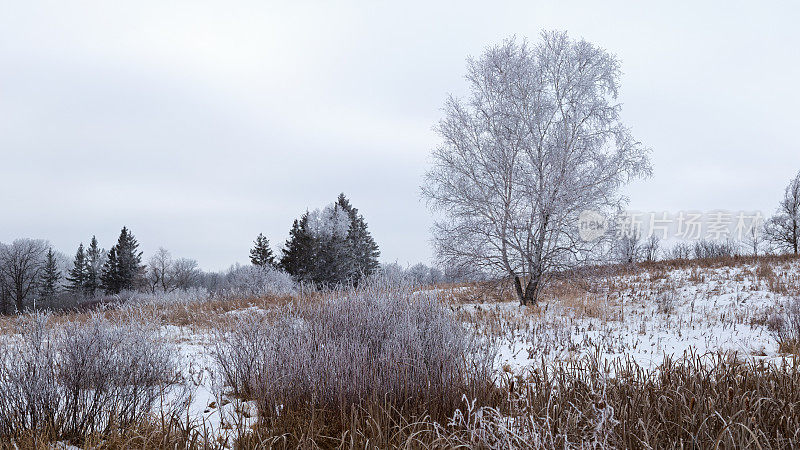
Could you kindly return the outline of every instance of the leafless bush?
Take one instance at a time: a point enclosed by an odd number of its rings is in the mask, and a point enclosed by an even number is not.
[[[137,292],[128,292],[127,295],[123,295],[123,303],[128,305],[135,306],[142,304],[167,305],[172,304],[184,304],[208,300],[212,296],[205,288],[189,288],[187,289],[182,289],[169,292],[157,292],[154,294],[148,294]]]
[[[92,433],[104,433],[113,428],[127,427],[147,421],[158,401],[176,379],[177,367],[173,349],[160,341],[157,329],[134,321],[112,322],[98,314],[91,316],[86,323],[69,323],[61,327],[54,326],[46,314],[34,314],[20,318],[15,336],[0,347],[0,437],[13,439],[32,434],[38,434],[49,438],[79,440]],[[173,404],[175,413],[182,403]]]
[[[278,270],[268,266],[263,267],[249,265],[245,266],[236,266],[230,269],[226,275],[225,280],[220,289],[222,295],[231,296],[259,297],[271,295],[288,295],[295,292],[296,286],[290,275],[285,272]]]
[[[238,395],[257,400],[261,424],[270,429],[285,427],[289,421],[309,419],[322,411],[329,413],[327,423],[334,430],[336,423],[364,405],[389,403],[390,408],[405,412],[424,412],[442,421],[455,410],[464,394],[483,401],[493,395],[491,376],[495,351],[456,321],[450,311],[436,300],[423,296],[415,296],[408,290],[390,290],[367,283],[357,290],[331,294],[319,304],[284,309],[273,315],[253,315],[237,319],[232,332],[220,336],[214,355],[225,382]]]
[[[661,292],[657,294],[655,299],[658,313],[667,314],[671,314],[675,311],[676,292],[673,290],[666,290],[668,291]]]
[[[709,240],[701,240],[694,243],[693,253],[694,259],[733,257],[737,252],[737,247],[736,243],[730,240],[721,241]]]
[[[772,315],[767,322],[767,327],[772,333],[779,345],[779,351],[790,353],[800,353],[800,297],[794,297],[788,300],[784,306],[783,313],[777,313]]]

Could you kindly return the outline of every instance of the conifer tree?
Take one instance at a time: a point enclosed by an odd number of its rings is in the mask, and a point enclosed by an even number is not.
[[[351,282],[354,274],[353,258],[349,251],[347,240],[347,233],[350,227],[349,217],[339,205],[335,204],[319,212],[315,212],[316,220],[323,222],[318,224],[319,229],[313,235],[313,256],[310,262],[310,279],[318,284],[331,286]],[[344,227],[339,228],[340,220]]]
[[[40,295],[42,300],[45,305],[52,306],[59,288],[59,283],[61,279],[61,273],[57,266],[57,262],[51,247],[49,248],[47,253],[42,276]]]
[[[336,202],[348,215],[350,219],[350,226],[347,237],[347,242],[349,251],[350,263],[352,267],[352,280],[355,284],[363,276],[367,276],[371,274],[379,267],[379,263],[378,259],[380,255],[379,248],[367,228],[366,222],[362,215],[358,214],[358,210],[354,208],[344,194],[341,192]]]
[[[86,253],[86,274],[85,291],[87,295],[94,296],[101,285],[100,277],[103,263],[103,251],[99,246],[96,236],[93,236]]]
[[[141,263],[142,252],[138,250],[138,243],[135,238],[126,227],[123,227],[117,242],[109,252],[108,259],[103,267],[101,278],[102,285],[107,294],[116,294],[124,290],[131,290],[135,288],[137,280],[139,279],[145,267]]]
[[[268,239],[260,233],[254,242],[254,246],[250,251],[250,260],[253,265],[261,267],[275,267],[276,265],[274,255],[270,247]]]
[[[292,226],[289,239],[285,243],[280,262],[280,267],[299,281],[306,281],[309,274],[309,264],[314,257],[314,240],[308,229],[308,211],[299,219],[295,219]]]
[[[380,254],[378,247],[368,230],[366,222],[345,196],[341,193],[336,202],[321,211],[307,212],[299,219],[294,221],[289,238],[285,243],[280,264],[282,268],[299,281],[308,281],[323,285],[347,284],[356,284],[361,278],[374,272],[378,266],[378,258]]]
[[[69,272],[67,278],[69,290],[74,293],[81,294],[85,292],[87,277],[87,262],[83,244],[81,243],[78,248],[73,263],[73,267]]]
[[[102,269],[100,277],[101,285],[106,294],[112,294],[119,293],[121,289],[120,290],[121,281],[120,283],[119,265],[117,259],[117,255],[116,246],[113,246],[109,251]]]
[[[354,220],[350,235],[351,250],[356,260],[356,269],[358,276],[367,276],[372,274],[378,269],[379,265],[380,250],[377,244],[368,230],[365,219],[360,215]]]

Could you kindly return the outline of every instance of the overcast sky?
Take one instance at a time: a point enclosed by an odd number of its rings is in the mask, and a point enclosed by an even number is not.
[[[744,209],[772,213],[788,180],[800,169],[800,61],[800,8],[791,2],[664,2],[657,8],[646,2],[553,1],[487,2],[337,1],[177,2],[49,2],[0,0],[0,242],[20,237],[46,238],[68,255],[95,233],[107,249],[125,224],[133,230],[147,256],[161,245],[180,257],[195,257],[204,269],[222,269],[237,261],[244,263],[253,238],[263,231],[276,249],[286,239],[292,220],[305,210],[324,206],[344,191],[364,215],[382,251],[382,262],[429,262],[431,217],[419,195],[419,186],[437,136],[432,132],[447,93],[464,94],[465,58],[511,35],[536,39],[541,29],[565,30],[614,52],[622,62],[623,117],[637,138],[653,149],[654,177],[628,188],[632,208],[641,210]]]

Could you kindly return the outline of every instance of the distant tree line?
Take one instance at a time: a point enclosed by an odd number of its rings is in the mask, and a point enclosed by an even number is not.
[[[108,250],[102,248],[96,236],[92,236],[87,246],[80,242],[72,259],[53,249],[46,240],[18,239],[9,244],[0,243],[0,313],[9,314],[29,308],[43,309],[72,307],[127,292],[137,292],[157,295],[196,288],[210,292],[235,292],[241,295],[263,295],[276,292],[291,292],[293,282],[306,283],[322,287],[338,285],[353,285],[378,270],[379,249],[371,235],[364,218],[342,193],[335,202],[320,210],[308,211],[293,222],[288,239],[277,258],[264,234],[259,234],[250,253],[251,266],[235,265],[223,272],[202,272],[194,259],[174,258],[168,250],[160,247],[145,263],[136,238],[129,228],[123,227],[115,244]]]
[[[775,213],[764,222],[756,222],[740,240],[729,239],[717,240],[702,239],[693,241],[681,241],[674,244],[669,248],[663,248],[659,236],[651,235],[646,238],[636,232],[621,237],[614,242],[614,255],[616,262],[626,264],[663,259],[696,259],[729,257],[745,255],[757,256],[768,253],[800,254],[800,172],[798,172],[785,189],[784,194]]]
[[[800,172],[798,172],[785,189],[784,194],[775,213],[763,223],[755,223],[741,240],[709,240],[703,239],[690,242],[684,241],[678,242],[668,249],[662,249],[660,239],[656,236],[652,235],[645,239],[638,233],[622,237],[615,242],[615,253],[617,262],[628,264],[659,259],[695,259],[729,257],[747,254],[753,256],[769,253],[800,254]]]

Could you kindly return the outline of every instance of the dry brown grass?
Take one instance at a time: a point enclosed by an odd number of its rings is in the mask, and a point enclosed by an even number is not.
[[[796,339],[786,339],[778,341],[778,351],[781,353],[791,354],[796,355],[800,355],[800,340]]]
[[[103,450],[117,450],[130,449],[134,450],[169,449],[194,449],[217,448],[213,443],[209,445],[205,443],[205,431],[196,426],[174,418],[153,418],[152,420],[122,429],[113,427],[105,433],[96,433],[82,437],[78,442],[60,441],[58,437],[41,432],[35,434],[31,433],[18,439],[13,442],[0,440],[0,450],[49,450],[55,448],[53,442],[60,442],[71,445],[77,445],[81,448]]]
[[[341,426],[332,433],[330,412],[321,410],[311,414],[290,411],[291,426],[273,429],[260,426],[240,429],[232,448],[248,449],[285,448],[320,449],[349,448],[379,449],[456,448],[745,448],[779,449],[800,447],[800,365],[787,362],[774,364],[757,361],[741,361],[733,354],[713,354],[704,356],[688,355],[683,359],[669,360],[655,370],[645,370],[630,361],[609,365],[590,358],[537,369],[526,374],[508,375],[497,385],[506,399],[495,408],[474,406],[464,403],[452,420],[438,422],[423,412],[400,411],[382,401],[368,401],[345,416],[332,418]],[[101,436],[87,436],[83,448],[113,449],[222,448],[223,444],[199,429],[178,421],[155,420],[132,429],[111,431]],[[50,447],[45,436],[30,436],[14,444],[3,443],[0,448],[45,449]]]
[[[60,325],[67,323],[80,323],[85,322],[95,313],[99,311],[106,317],[110,319],[125,317],[135,314],[154,323],[184,327],[193,332],[202,332],[218,329],[227,313],[253,308],[268,310],[276,307],[298,302],[305,304],[317,302],[323,294],[315,293],[310,293],[301,297],[284,296],[280,297],[275,296],[255,298],[214,298],[195,302],[166,304],[123,305],[89,309],[78,311],[61,311],[53,312],[51,319],[53,324]],[[12,333],[18,316],[0,316],[0,334]]]
[[[592,358],[531,373],[518,390],[518,403],[526,416],[540,418],[542,428],[559,435],[554,443],[556,447],[562,447],[568,442],[592,442],[615,448],[788,448],[800,445],[800,367],[795,363],[766,364],[762,362],[742,362],[729,353],[703,356],[687,355],[685,359],[667,360],[656,371],[645,371],[630,361],[604,367]],[[608,378],[603,374],[615,372],[616,377]]]

